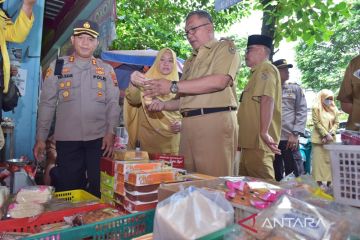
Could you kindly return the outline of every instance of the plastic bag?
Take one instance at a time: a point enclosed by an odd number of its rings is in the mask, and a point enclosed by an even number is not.
[[[268,239],[273,237],[297,240],[319,240],[324,239],[335,240],[346,239],[350,234],[350,223],[344,218],[342,216],[291,197],[286,195],[284,195],[275,205],[261,212],[256,216],[255,223],[252,227],[257,239]]]
[[[188,188],[178,192],[158,204],[156,209],[154,223],[154,239],[174,239],[195,239],[224,228],[233,223],[234,217],[234,211],[232,206],[224,197],[222,193],[214,191],[213,193],[206,190],[193,187]]]

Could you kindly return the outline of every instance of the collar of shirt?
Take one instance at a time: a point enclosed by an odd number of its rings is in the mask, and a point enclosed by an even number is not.
[[[216,39],[212,39],[214,40],[211,40],[202,46],[198,49],[193,49],[192,54],[194,56],[198,55],[198,53],[201,49],[205,48],[210,49],[218,42]]]
[[[264,63],[268,63],[270,64],[272,63],[268,60],[264,60],[264,61],[258,64],[251,68],[251,73],[255,72],[257,70],[262,67],[262,66]]]

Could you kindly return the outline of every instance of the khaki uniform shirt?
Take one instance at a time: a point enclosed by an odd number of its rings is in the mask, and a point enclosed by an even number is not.
[[[281,136],[281,140],[288,140],[290,134],[294,131],[304,133],[307,117],[307,105],[304,93],[299,85],[295,83],[289,83],[282,86],[282,121]]]
[[[360,124],[360,79],[353,75],[356,71],[360,70],[360,55],[352,59],[346,70],[342,84],[337,99],[338,100],[345,103],[352,103],[352,111],[349,116],[346,128],[350,130],[354,130],[359,131],[360,127],[355,125],[355,123]]]
[[[280,140],[281,122],[281,82],[279,73],[276,67],[272,65],[269,61],[265,61],[252,68],[250,79],[241,96],[240,100],[240,104],[238,112],[239,134],[239,146],[242,148],[257,149],[261,149],[268,152],[271,152],[270,148],[266,145],[260,136],[260,97],[265,95],[273,98],[274,102],[273,118],[270,124],[269,130],[269,134],[277,144]]]
[[[54,139],[60,141],[88,141],[104,137],[108,133],[114,133],[114,127],[118,126],[120,108],[118,104],[119,94],[116,77],[112,67],[101,60],[93,58],[87,63],[79,64],[77,59],[74,56],[64,57],[64,64],[62,70],[62,74],[58,76],[54,75],[55,61],[50,65],[43,83],[38,111],[37,132],[37,139],[45,141],[47,139],[52,119],[56,110],[56,121]]]
[[[196,50],[193,51],[189,59],[185,62],[182,77],[180,81],[184,80],[184,81],[209,75],[216,74],[222,74],[231,76],[233,80],[232,86],[229,86],[220,91],[211,93],[195,95],[184,95],[180,97],[180,109],[181,111],[185,110],[203,108],[224,107],[230,106],[237,107],[236,88],[236,81],[235,77],[240,63],[239,56],[232,41],[228,40],[213,40]]]

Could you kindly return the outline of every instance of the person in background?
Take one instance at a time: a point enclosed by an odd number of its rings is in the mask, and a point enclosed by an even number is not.
[[[118,124],[120,110],[118,105],[119,93],[116,76],[112,67],[101,60],[92,56],[99,43],[98,38],[98,25],[94,22],[86,20],[80,20],[75,23],[71,42],[74,47],[74,55],[63,57],[63,65],[60,60],[54,61],[47,70],[41,92],[38,113],[36,141],[33,151],[36,160],[41,160],[45,150],[50,127],[56,110],[55,130],[54,134],[57,155],[56,166],[50,170],[51,180],[57,191],[64,191],[76,189],[84,189],[96,196],[100,197],[100,156],[112,157],[114,134],[114,129]]]
[[[204,174],[215,176],[223,176],[230,175],[237,144],[237,135],[236,112],[237,107],[236,86],[236,74],[239,67],[239,55],[233,42],[227,39],[217,40],[214,35],[214,25],[209,12],[198,10],[189,13],[186,18],[185,35],[193,50],[190,56],[185,62],[182,76],[179,82],[170,82],[166,80],[153,80],[147,82],[145,96],[151,97],[173,93],[178,95],[176,100],[161,102],[156,101],[149,106],[149,110],[159,111],[164,110],[180,110],[183,117],[182,121],[179,153],[185,157],[185,168],[190,172],[194,171]]]
[[[334,142],[336,139],[336,131],[338,127],[339,123],[338,118],[338,110],[334,102],[334,95],[332,91],[326,89],[322,89],[317,95],[312,108],[312,118],[314,126],[312,133],[311,139],[312,145],[312,175],[315,181],[321,186],[323,185],[323,182],[327,182],[327,186],[330,186],[332,179],[332,175],[330,155],[328,151],[324,148],[324,144],[328,144]]]
[[[179,111],[168,111],[150,112],[147,108],[152,102],[173,100],[176,94],[171,93],[153,98],[145,98],[143,92],[143,88],[148,79],[165,79],[170,82],[178,82],[179,78],[175,52],[169,48],[164,48],[159,51],[152,67],[144,74],[138,71],[133,72],[131,76],[131,83],[126,90],[126,95],[124,103],[124,120],[129,136],[129,148],[134,149],[137,140],[140,141],[141,149],[150,153],[161,153],[178,154],[179,149],[181,116]]]
[[[10,70],[10,62],[9,55],[7,49],[6,42],[14,42],[19,43],[24,41],[28,35],[32,27],[34,21],[33,6],[36,2],[36,0],[24,0],[19,14],[15,22],[12,22],[11,18],[7,14],[3,9],[2,11],[2,6],[5,0],[0,0],[0,59],[0,122],[2,118],[2,95],[7,93],[9,84],[11,71]],[[12,72],[18,72],[13,67]]]
[[[345,72],[344,78],[337,98],[341,103],[341,109],[345,112],[349,114],[349,115],[346,127],[349,130],[360,131],[360,72],[360,54],[358,56],[351,60]]]
[[[295,83],[285,83],[289,78],[289,68],[293,68],[293,64],[288,64],[285,59],[280,59],[272,63],[278,68],[280,74],[282,89],[282,122],[280,142],[278,147],[281,151],[281,155],[275,155],[275,159],[273,163],[275,174],[275,178],[278,182],[284,177],[284,171],[286,176],[292,173],[297,177],[304,173],[304,167],[299,150],[299,135],[304,134],[307,117],[307,105],[304,93],[300,86]]]
[[[281,124],[281,81],[278,69],[269,61],[272,47],[272,39],[264,35],[250,35],[248,39],[245,61],[247,66],[251,68],[251,75],[249,80],[241,95],[240,104],[238,111],[239,135],[239,146],[241,149],[241,158],[239,170],[239,174],[243,176],[249,176],[272,180],[274,179],[274,173],[273,162],[276,154],[282,154],[278,146],[280,140]]]

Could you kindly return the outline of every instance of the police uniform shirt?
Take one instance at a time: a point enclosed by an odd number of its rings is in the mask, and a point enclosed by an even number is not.
[[[352,103],[352,111],[349,116],[346,128],[352,130],[359,131],[360,127],[354,124],[360,124],[360,79],[353,74],[360,69],[360,54],[358,56],[351,60],[345,72],[344,78],[337,99],[338,100],[345,103]]]
[[[101,60],[93,58],[88,62],[79,62],[80,60],[73,56],[65,57],[61,75],[54,75],[55,62],[52,63],[47,71],[43,84],[41,93],[38,113],[37,132],[37,139],[46,140],[54,113],[56,109],[55,140],[64,141],[87,141],[97,139],[103,137],[108,133],[114,133],[114,128],[118,123],[120,109],[118,104],[119,94],[116,77],[112,67]]]
[[[179,81],[188,80],[214,74],[222,74],[231,76],[233,80],[232,85],[222,90],[217,92],[195,95],[185,95],[180,97],[180,109],[185,110],[202,108],[225,107],[230,106],[237,107],[236,88],[236,74],[239,67],[239,56],[232,41],[228,40],[213,40],[198,49],[198,51],[194,50],[191,57],[186,61],[184,65],[182,78]]]
[[[305,97],[303,91],[299,85],[294,83],[290,83],[282,85],[282,119],[281,136],[281,140],[288,140],[290,134],[294,131],[304,133],[307,117],[307,105]]]
[[[273,119],[272,120],[268,132],[275,142],[280,142],[281,122],[281,85],[280,76],[277,68],[268,61],[264,61],[256,66],[252,69],[250,79],[241,96],[239,109],[238,112],[239,134],[239,146],[242,148],[257,149],[261,149],[268,152],[271,152],[270,148],[266,145],[260,136],[260,97],[265,95],[271,97],[274,101]]]

